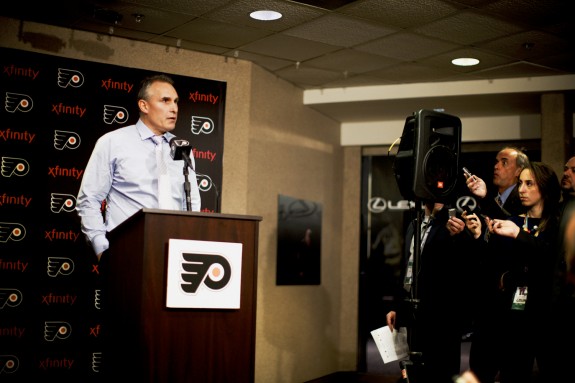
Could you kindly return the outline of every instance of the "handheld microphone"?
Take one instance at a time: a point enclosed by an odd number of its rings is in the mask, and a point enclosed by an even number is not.
[[[173,160],[184,160],[187,165],[195,172],[195,170],[191,160],[190,159],[189,154],[192,148],[190,142],[184,139],[180,139],[174,136],[169,142],[170,148],[170,155]]]

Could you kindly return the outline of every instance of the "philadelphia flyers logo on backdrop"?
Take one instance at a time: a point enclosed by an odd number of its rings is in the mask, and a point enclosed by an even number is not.
[[[126,123],[129,117],[128,111],[124,108],[120,106],[110,105],[104,105],[104,114],[103,119],[106,124],[111,124],[116,123],[121,124]]]
[[[56,277],[59,275],[69,275],[73,273],[74,267],[74,262],[70,258],[64,257],[48,257],[47,268],[47,275],[51,277]]]
[[[69,69],[62,68],[58,68],[58,80],[57,82],[59,87],[63,88],[72,87],[77,88],[82,86],[84,82],[84,77],[82,73],[78,71]]]
[[[69,131],[59,130],[54,130],[54,148],[58,150],[69,149],[77,149],[80,145],[80,141],[81,143],[80,137],[77,133]]]
[[[211,178],[208,175],[196,173],[196,178],[198,185],[198,187],[201,192],[205,192],[209,191],[212,187],[213,186],[213,182]]]
[[[1,355],[0,356],[0,375],[13,373],[17,371],[19,367],[19,359],[14,355],[7,354],[3,354]]]
[[[46,321],[44,327],[44,339],[47,341],[53,341],[57,339],[61,340],[65,340],[71,335],[72,329],[70,323],[61,321]]]
[[[33,107],[33,103],[32,98],[27,95],[23,94],[16,93],[10,92],[6,92],[5,105],[5,110],[10,113],[21,112],[29,112]]]
[[[28,172],[30,168],[29,163],[25,160],[21,158],[9,157],[2,157],[1,160],[0,171],[2,176],[7,177],[11,177],[12,175],[19,176],[25,176]]]
[[[0,241],[5,243],[9,241],[20,241],[25,237],[26,233],[26,229],[22,224],[10,222],[0,222]]]
[[[13,288],[0,288],[0,311],[6,307],[12,308],[18,306],[22,302],[23,298],[22,292],[20,290]]]
[[[202,133],[206,134],[210,134],[214,130],[215,126],[214,122],[210,118],[206,117],[196,116],[192,116],[191,124],[192,126],[191,130],[193,134],[198,135]]]
[[[75,211],[76,203],[76,199],[74,195],[59,193],[51,193],[50,208],[53,213],[59,213],[63,211],[69,213]]]

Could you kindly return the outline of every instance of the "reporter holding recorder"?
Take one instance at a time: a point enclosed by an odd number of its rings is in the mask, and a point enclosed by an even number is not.
[[[465,173],[466,184],[470,192],[479,199],[479,205],[482,214],[492,219],[504,219],[510,216],[524,213],[525,209],[520,200],[517,186],[520,172],[529,164],[529,158],[522,150],[512,147],[504,147],[496,155],[493,171],[492,187],[488,187],[485,181],[474,174],[469,174]]]
[[[77,211],[80,217],[82,230],[99,261],[103,252],[108,249],[109,243],[106,234],[142,208],[157,208],[173,210],[187,210],[187,197],[184,188],[184,159],[175,160],[170,157],[170,143],[174,142],[175,137],[171,132],[176,126],[179,98],[172,79],[166,75],[160,74],[145,78],[142,82],[138,94],[139,119],[135,125],[126,126],[107,133],[98,139],[85,170],[77,199]],[[192,211],[199,211],[201,206],[201,198],[196,180],[194,156],[188,165],[191,179],[189,192]]]

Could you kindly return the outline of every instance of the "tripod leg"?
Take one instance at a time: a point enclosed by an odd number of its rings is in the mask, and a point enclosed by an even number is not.
[[[410,383],[409,372],[410,368],[413,364],[410,360],[406,360],[404,361],[400,361],[401,376],[402,374],[401,381],[403,383]]]

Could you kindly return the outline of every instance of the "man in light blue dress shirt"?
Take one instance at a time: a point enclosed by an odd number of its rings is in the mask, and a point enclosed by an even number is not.
[[[169,140],[175,136],[171,132],[176,126],[179,99],[171,78],[164,75],[155,75],[143,80],[138,96],[138,103],[140,118],[136,124],[120,128],[105,134],[98,139],[85,170],[77,199],[77,211],[80,217],[82,231],[99,259],[104,251],[108,249],[109,243],[106,234],[142,208],[160,208],[158,193],[158,182],[155,139],[159,139],[163,148],[163,156],[168,169],[170,194],[169,199],[170,208],[176,210],[186,210],[186,195],[184,189],[184,160],[174,161],[170,156]],[[190,195],[192,211],[200,211],[201,200],[194,169],[188,169],[191,187]],[[101,211],[105,200],[104,219]],[[195,169],[194,157],[190,156],[192,163]]]

